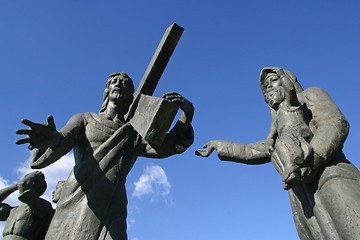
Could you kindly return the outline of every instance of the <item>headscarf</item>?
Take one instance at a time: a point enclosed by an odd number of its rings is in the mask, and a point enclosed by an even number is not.
[[[277,67],[266,67],[264,68],[263,68],[260,74],[260,86],[263,94],[265,94],[266,89],[265,85],[265,81],[266,77],[269,73],[276,73],[276,70],[281,68]],[[291,72],[287,70],[284,70],[285,75],[292,81],[295,87],[296,93],[299,93],[303,91],[303,89],[299,83],[297,82],[297,78],[294,73]]]

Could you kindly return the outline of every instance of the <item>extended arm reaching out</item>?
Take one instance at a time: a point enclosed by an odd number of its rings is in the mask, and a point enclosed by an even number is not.
[[[15,144],[22,144],[29,143],[29,148],[30,150],[34,149],[31,163],[31,167],[36,169],[43,168],[53,163],[71,150],[74,146],[76,141],[81,137],[81,133],[84,129],[84,122],[82,114],[75,114],[60,131],[57,131],[55,125],[52,115],[48,117],[48,123],[41,124],[32,122],[28,120],[22,120],[22,123],[30,127],[30,129],[25,129],[17,130],[16,133],[18,134],[29,135],[24,138],[17,140]]]
[[[21,129],[16,131],[16,134],[28,135],[27,137],[17,140],[15,144],[22,144],[29,143],[29,147],[27,147],[31,150],[37,148],[41,149],[49,147],[56,147],[60,140],[60,134],[56,131],[56,127],[54,121],[53,116],[48,116],[47,121],[48,123],[41,124],[30,121],[25,119],[21,120],[22,123],[30,127],[30,129]]]
[[[228,141],[220,140],[212,140],[207,143],[202,147],[205,149],[199,149],[194,153],[199,156],[208,157],[216,148],[218,155],[219,159],[225,161],[230,161],[252,165],[257,164],[262,164],[270,162],[270,157],[269,146],[273,144],[270,139],[251,144],[246,145],[242,144]]]

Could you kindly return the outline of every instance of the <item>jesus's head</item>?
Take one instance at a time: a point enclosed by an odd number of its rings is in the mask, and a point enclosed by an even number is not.
[[[110,100],[111,101],[113,102],[117,105],[122,105],[126,107],[128,109],[132,102],[133,101],[134,87],[132,79],[124,72],[119,72],[121,73],[114,73],[110,75],[106,84],[106,88],[103,95],[103,99],[104,101],[100,110],[100,113],[105,111]]]

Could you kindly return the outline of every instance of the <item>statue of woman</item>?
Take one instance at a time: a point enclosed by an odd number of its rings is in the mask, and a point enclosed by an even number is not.
[[[287,78],[291,80],[294,85],[297,97],[304,114],[304,120],[310,129],[313,135],[309,141],[312,151],[310,157],[300,166],[300,182],[288,190],[295,223],[300,239],[305,240],[314,239],[318,240],[327,239],[360,239],[360,171],[348,161],[342,151],[343,144],[348,134],[349,125],[344,116],[328,94],[321,88],[313,87],[303,90],[292,72],[275,67],[262,69],[260,76],[260,85],[264,96],[268,95],[282,84],[281,78],[277,73],[284,72]],[[266,140],[247,145],[221,140],[212,140],[205,144],[204,148],[196,151],[197,155],[207,157],[216,149],[220,159],[224,161],[230,161],[248,164],[261,164],[272,162],[279,174],[283,176],[285,169],[284,165],[275,146],[279,136],[271,136]],[[279,120],[275,110],[270,108],[273,121],[271,128]],[[268,77],[269,73],[272,77]]]

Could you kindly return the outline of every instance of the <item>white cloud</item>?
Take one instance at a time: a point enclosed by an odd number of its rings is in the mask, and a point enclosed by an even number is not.
[[[171,187],[170,182],[169,182],[164,170],[159,166],[157,165],[153,165],[151,166],[147,166],[137,182],[134,182],[135,188],[134,192],[132,194],[133,197],[135,197],[139,198],[145,195],[149,195],[150,194],[153,196],[159,196],[157,195],[165,196],[169,194],[170,192]]]
[[[1,176],[0,179],[0,189],[2,189],[8,186],[9,186],[8,181],[7,180],[2,178]]]
[[[133,218],[129,218],[129,217],[126,219],[127,223],[127,230],[128,232],[135,223],[135,219]]]

